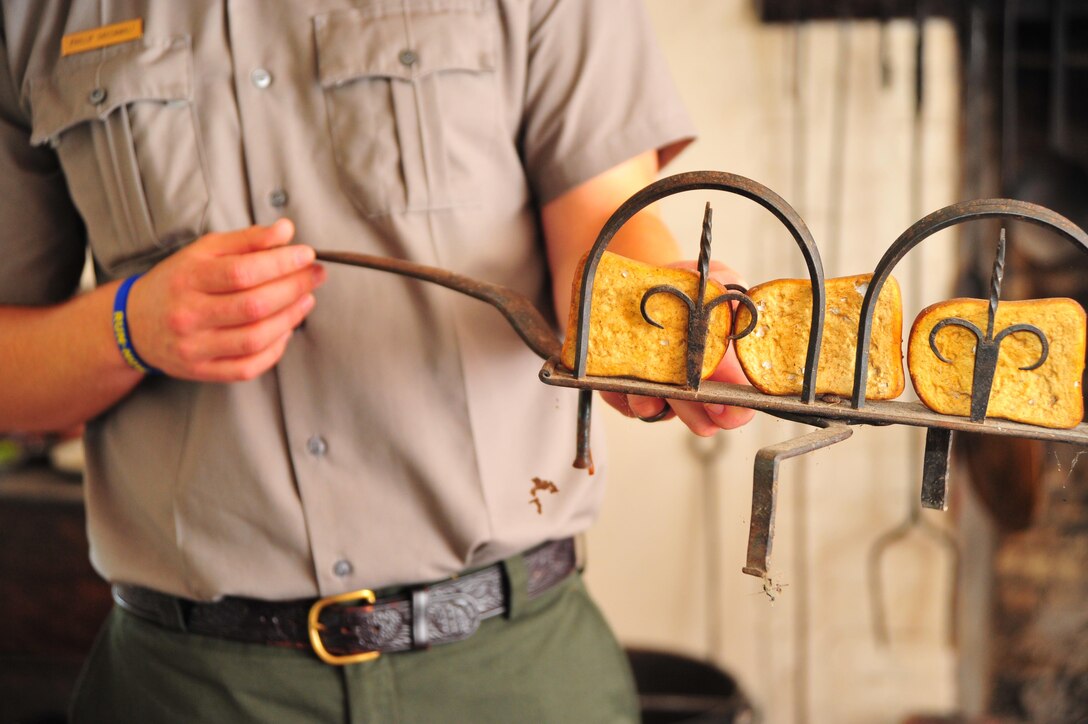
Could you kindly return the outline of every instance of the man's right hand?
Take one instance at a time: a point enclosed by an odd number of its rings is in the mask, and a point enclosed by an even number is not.
[[[290,243],[295,231],[291,221],[283,219],[268,227],[255,226],[244,230],[206,235],[156,265],[133,284],[128,303],[128,322],[132,343],[144,361],[168,375],[191,380],[226,382],[253,379],[278,362],[292,333],[314,306],[313,291],[327,279],[325,269],[316,263],[313,248]]]

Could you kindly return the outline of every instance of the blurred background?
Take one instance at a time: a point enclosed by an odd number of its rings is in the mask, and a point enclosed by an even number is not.
[[[649,425],[625,419],[598,404],[605,417],[611,470],[604,516],[588,538],[588,583],[637,664],[647,721],[830,723],[969,722],[1088,722],[1088,483],[1076,449],[1054,444],[956,437],[949,512],[921,511],[918,500],[924,436],[918,429],[860,427],[843,443],[782,464],[770,584],[744,574],[754,456],[759,448],[801,435],[810,428],[760,414],[750,426],[709,440],[692,437],[677,424]],[[1012,197],[1041,203],[1087,226],[1088,2],[1073,0],[644,0],[701,137],[665,171],[720,170],[745,175],[777,191],[802,215],[817,241],[828,277],[870,273],[888,246],[917,219],[948,204],[970,198]],[[53,437],[0,439],[0,723],[58,721],[74,677],[110,600],[85,560],[78,443]],[[735,195],[688,193],[662,201],[662,213],[690,256],[696,256],[704,202],[714,205],[714,257],[738,269],[750,284],[803,274],[801,257],[785,229],[764,209]],[[898,266],[906,326],[923,307],[954,295],[985,295],[999,227],[977,222],[936,234]],[[1085,303],[1088,275],[1078,252],[1041,231],[1012,227],[1004,297],[1073,296]],[[65,626],[35,617],[71,600],[80,603]]]

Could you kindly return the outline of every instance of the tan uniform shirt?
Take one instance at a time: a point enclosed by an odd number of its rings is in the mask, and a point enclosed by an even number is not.
[[[635,155],[686,138],[690,130],[637,0],[383,0],[96,2],[38,0],[3,3],[3,51],[0,63],[0,304],[46,304],[70,297],[89,243],[100,282],[140,272],[201,234],[292,218],[301,243],[406,258],[512,287],[548,308],[548,278],[535,209],[580,182]],[[274,370],[251,382],[215,385],[152,377],[88,428],[87,500],[93,563],[104,576],[199,599],[235,594],[277,599],[436,579],[587,528],[602,496],[601,479],[572,469],[576,392],[540,384],[540,363],[491,307],[452,291],[376,271],[330,265],[330,280],[317,294],[317,306]],[[141,37],[61,57],[63,35],[140,18]],[[533,477],[554,481],[560,491],[543,499],[542,515],[529,503]]]

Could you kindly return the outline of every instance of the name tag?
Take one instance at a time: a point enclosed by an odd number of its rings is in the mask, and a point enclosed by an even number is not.
[[[126,21],[68,34],[62,37],[61,48],[62,57],[127,42],[141,38],[143,33],[142,18],[137,18]]]

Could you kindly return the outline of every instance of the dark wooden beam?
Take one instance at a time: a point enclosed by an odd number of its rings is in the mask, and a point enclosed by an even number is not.
[[[761,19],[765,22],[787,22],[801,20],[823,20],[844,18],[855,19],[877,19],[899,17],[915,17],[920,0],[754,0]],[[963,6],[963,0],[924,0],[926,16],[959,16]]]

